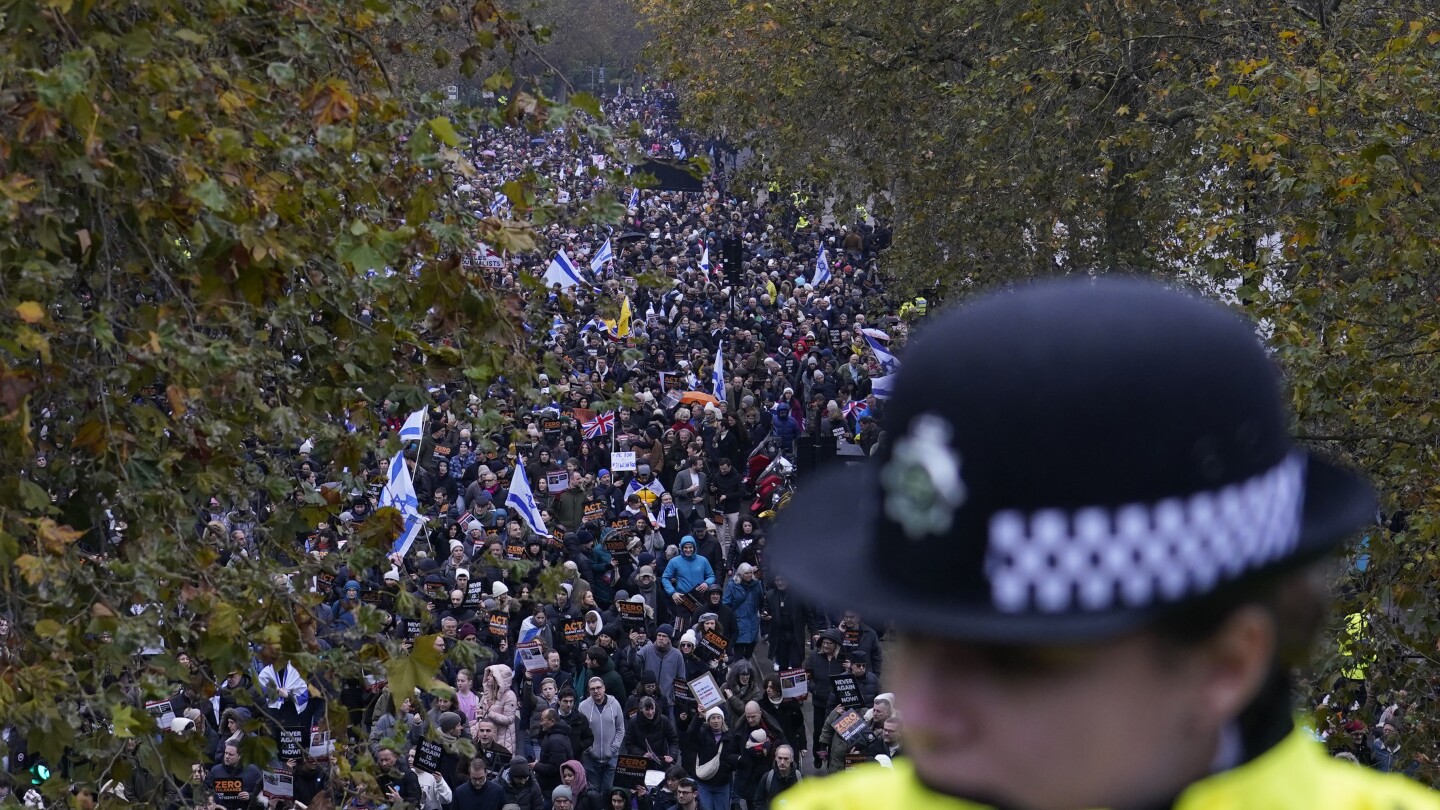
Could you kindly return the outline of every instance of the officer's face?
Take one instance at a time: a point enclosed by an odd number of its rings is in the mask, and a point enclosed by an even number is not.
[[[896,647],[888,685],[904,708],[906,749],[923,781],[947,793],[984,797],[991,803],[1044,810],[1083,807],[1144,806],[1174,795],[1180,788],[1209,772],[1222,730],[1258,692],[1273,653],[1272,626],[1264,620],[1251,640],[1240,639],[1227,651],[1212,641],[1182,650],[1146,632],[1087,646],[1027,647],[974,644],[906,636]],[[1044,762],[1046,778],[1035,780],[1032,763]]]

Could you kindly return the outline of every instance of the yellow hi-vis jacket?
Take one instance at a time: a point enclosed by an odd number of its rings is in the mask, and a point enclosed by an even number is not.
[[[1434,810],[1440,807],[1440,794],[1395,774],[1385,774],[1332,758],[1303,730],[1298,728],[1277,745],[1240,767],[1210,776],[1190,785],[1175,800],[1172,810]],[[986,806],[934,792],[920,784],[909,761],[901,756],[890,769],[874,764],[862,765],[833,776],[807,779],[776,797],[771,806],[778,810],[980,810]]]

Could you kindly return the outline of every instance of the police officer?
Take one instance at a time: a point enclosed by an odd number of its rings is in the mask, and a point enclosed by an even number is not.
[[[1373,515],[1373,494],[1361,479],[1290,443],[1276,372],[1250,325],[1221,308],[1146,281],[1073,279],[999,293],[941,316],[904,355],[876,464],[860,475],[847,468],[812,482],[780,519],[771,560],[796,591],[827,609],[853,608],[902,631],[885,676],[905,719],[905,754],[890,768],[866,766],[834,778],[808,780],[786,794],[787,808],[1177,808],[1440,808],[1440,799],[1410,781],[1337,762],[1291,722],[1287,674],[1303,658],[1322,606],[1307,571]]]

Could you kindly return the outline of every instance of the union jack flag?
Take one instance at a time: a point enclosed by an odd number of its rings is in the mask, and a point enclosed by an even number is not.
[[[866,404],[863,400],[855,400],[846,404],[843,410],[844,416],[858,418],[867,414],[869,410]]]
[[[608,433],[615,427],[615,411],[600,414],[590,420],[582,423],[582,435],[584,439],[593,439]]]

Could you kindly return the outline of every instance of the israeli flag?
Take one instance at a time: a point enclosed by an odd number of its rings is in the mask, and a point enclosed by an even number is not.
[[[427,409],[422,408],[409,415],[400,430],[400,437],[403,442],[420,442],[423,438],[423,428]]]
[[[614,256],[610,239],[607,239],[591,261],[590,266],[592,271],[598,275],[602,272],[606,263],[613,260]]]
[[[684,145],[679,138],[672,140],[671,148],[675,158],[682,160],[686,158],[687,154]]]
[[[403,451],[395,455],[390,464],[387,483],[381,492],[378,504],[382,507],[392,506],[401,512],[404,520],[404,529],[392,548],[392,553],[404,555],[419,535],[426,521],[419,513],[419,504]]]
[[[815,274],[811,283],[816,286],[831,280],[831,273],[825,248],[822,244],[815,266]]]
[[[514,510],[511,514],[518,516],[538,535],[549,535],[534,498],[527,478],[524,471],[523,461],[517,459],[508,494],[505,503],[508,508]]]
[[[581,284],[581,278],[578,271],[563,250],[552,260],[545,273],[543,279],[547,287],[557,284],[566,289]]]
[[[702,242],[703,249],[702,256],[699,262],[699,267],[704,273],[707,279],[709,278],[711,269],[711,264],[708,251],[708,244]]]
[[[877,399],[888,399],[892,398],[894,379],[896,375],[892,374],[872,379],[871,383],[872,387],[871,391],[873,396]]]
[[[627,209],[634,209],[638,207],[640,199],[638,188],[633,189],[627,204]],[[627,176],[629,172],[629,168],[627,165]]]
[[[725,378],[723,364],[723,340],[717,347],[712,373],[713,394],[721,403],[725,402],[727,398],[725,384]]]
[[[497,192],[496,196],[489,209],[492,216],[497,216],[509,205],[508,197],[503,193]]]
[[[872,336],[864,335],[867,343],[874,354],[884,374],[888,376],[899,370],[900,364],[898,358],[883,347]]]

